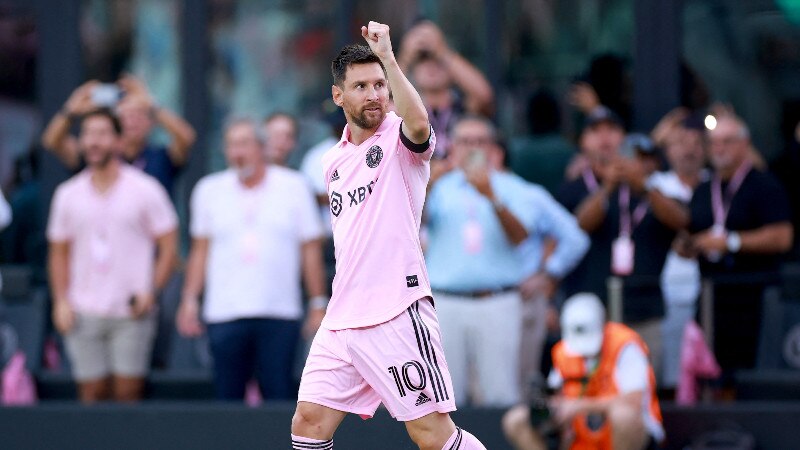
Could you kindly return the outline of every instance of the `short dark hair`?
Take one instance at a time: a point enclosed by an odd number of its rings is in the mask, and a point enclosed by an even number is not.
[[[83,122],[89,118],[98,116],[107,118],[111,123],[114,131],[118,136],[122,134],[122,126],[120,121],[116,114],[110,108],[104,107],[100,107],[92,110],[82,115],[81,122]]]
[[[299,125],[297,119],[291,114],[287,112],[283,111],[275,111],[266,116],[262,122],[263,124],[267,124],[276,119],[281,117],[285,118],[291,122],[295,134],[298,134],[299,130]]]
[[[331,67],[334,83],[341,88],[344,84],[347,68],[352,65],[357,64],[364,64],[375,63],[379,64],[385,75],[386,69],[378,56],[374,54],[368,46],[352,44],[344,47],[332,62]]]

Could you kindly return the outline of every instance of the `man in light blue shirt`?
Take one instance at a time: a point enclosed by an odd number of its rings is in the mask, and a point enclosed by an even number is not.
[[[532,275],[532,265],[524,262],[529,256],[541,258],[541,241],[546,234],[560,240],[562,224],[550,212],[552,208],[541,195],[542,191],[517,176],[502,170],[502,153],[498,150],[494,127],[483,118],[467,117],[458,122],[453,129],[450,162],[454,168],[440,177],[431,188],[426,206],[428,237],[426,260],[443,334],[449,336],[444,345],[457,398],[466,398],[467,387],[475,385],[479,390],[471,397],[472,403],[490,406],[507,406],[519,400],[519,358],[522,323],[522,299],[519,288],[521,282]],[[572,263],[561,254],[567,251],[559,248],[544,265],[554,279],[560,278]],[[530,238],[527,248],[534,253],[521,253],[518,246]],[[476,380],[469,380],[469,373],[475,374]]]

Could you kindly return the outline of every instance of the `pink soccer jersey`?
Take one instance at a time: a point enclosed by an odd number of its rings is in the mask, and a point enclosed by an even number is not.
[[[365,327],[385,322],[401,313],[416,300],[431,295],[430,287],[419,237],[420,222],[430,170],[429,162],[435,146],[435,137],[432,133],[427,150],[423,153],[414,153],[403,144],[400,137],[402,119],[393,112],[389,112],[375,134],[358,146],[348,142],[349,126],[345,127],[342,138],[323,158],[323,169],[329,195],[336,261],[336,274],[333,282],[331,299],[322,326],[331,330]]]

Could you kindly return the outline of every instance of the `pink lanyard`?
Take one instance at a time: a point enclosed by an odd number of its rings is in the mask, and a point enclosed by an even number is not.
[[[582,171],[582,177],[589,193],[595,193],[599,188],[599,184],[594,174],[590,169],[587,168]]]
[[[437,135],[437,149],[439,148],[447,150],[449,143],[448,128],[451,120],[452,112],[452,108],[450,107],[440,110],[436,114],[431,110],[428,115],[429,117],[429,121],[434,131]]]
[[[633,213],[630,210],[630,188],[626,185],[621,185],[619,189],[620,229],[620,235],[628,237],[632,235],[633,229],[640,224],[646,214],[649,205],[647,201],[640,201]],[[583,180],[589,192],[592,193],[596,192],[599,188],[598,180],[590,169],[585,169],[582,173]]]
[[[719,176],[715,175],[711,184],[711,196],[714,227],[724,229],[733,199],[743,183],[744,180],[752,167],[751,161],[744,161],[734,174],[730,182],[727,187],[724,199],[722,192],[722,182]]]
[[[646,200],[640,201],[632,214],[630,208],[630,186],[622,184],[619,189],[620,228],[620,236],[630,237],[633,231],[641,222],[644,218],[647,212],[649,204]]]

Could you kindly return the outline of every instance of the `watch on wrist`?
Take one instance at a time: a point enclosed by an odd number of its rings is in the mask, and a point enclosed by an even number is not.
[[[644,188],[646,192],[650,192],[656,190],[657,190],[656,180],[654,174],[647,177],[644,183]]]
[[[726,239],[726,246],[729,253],[736,253],[740,251],[741,247],[741,238],[739,233],[735,232],[728,232]]]

